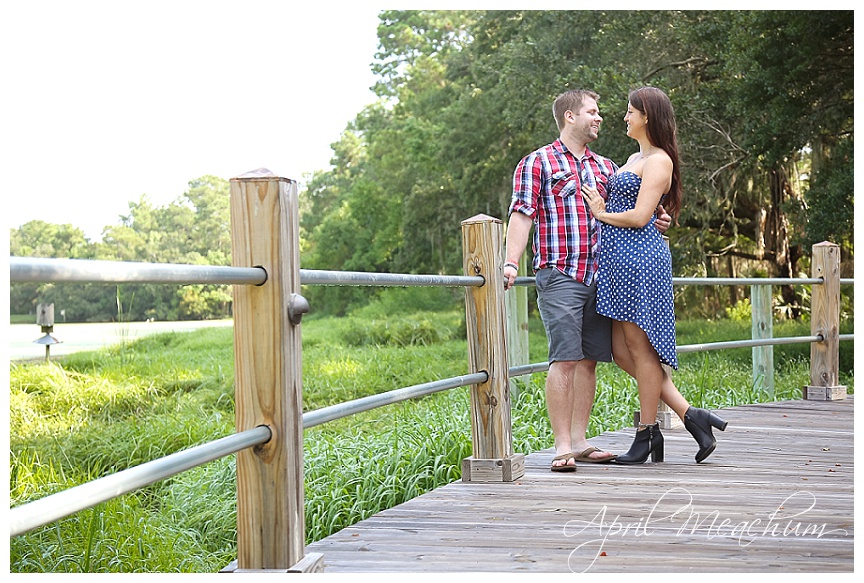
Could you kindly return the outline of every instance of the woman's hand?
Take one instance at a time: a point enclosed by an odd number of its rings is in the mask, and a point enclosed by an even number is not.
[[[597,189],[583,183],[581,193],[583,198],[589,206],[595,218],[599,219],[601,214],[605,212],[605,201],[599,193]]]

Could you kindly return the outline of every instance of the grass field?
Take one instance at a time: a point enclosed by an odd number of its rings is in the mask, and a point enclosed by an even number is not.
[[[160,334],[98,352],[73,354],[53,362],[12,363],[10,375],[10,499],[13,506],[234,432],[232,330],[224,327],[197,332]],[[11,572],[216,572],[236,557],[236,534],[234,458],[230,456],[10,540]],[[357,521],[458,478],[460,461],[471,454],[468,387],[385,407],[305,431],[306,541],[318,540]],[[384,319],[383,314],[370,311],[350,317],[309,319],[303,321],[304,410],[310,410],[360,397],[468,372],[463,313],[457,311],[417,312]],[[759,386],[753,386],[749,348],[682,355],[676,382],[693,405],[718,408],[767,400]],[[628,425],[638,405],[635,383],[612,365],[598,366],[598,394],[589,429],[591,436]],[[535,374],[512,401],[514,451],[529,453],[552,445],[543,392],[544,374]],[[775,400],[797,399],[809,378],[809,346],[775,347]],[[749,322],[679,322],[679,345],[749,338]],[[531,321],[531,362],[545,362],[546,345],[541,323]],[[852,341],[842,344],[842,381],[853,392]],[[809,335],[808,324],[775,324],[775,336]]]

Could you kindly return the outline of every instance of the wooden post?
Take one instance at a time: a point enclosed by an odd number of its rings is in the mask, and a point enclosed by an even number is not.
[[[772,289],[771,285],[751,285],[751,322],[752,340],[773,338]],[[752,366],[754,387],[761,381],[764,393],[773,399],[775,394],[774,377],[773,345],[753,346],[752,351]]]
[[[54,323],[54,304],[39,303],[37,306],[37,325],[39,325],[44,336],[34,342],[45,345],[45,358],[46,362],[50,361],[50,349],[51,345],[61,342],[52,336]]]
[[[305,539],[301,362],[301,337],[299,319],[291,316],[300,295],[297,182],[275,176],[265,168],[231,179],[232,265],[238,267],[263,267],[267,274],[267,281],[259,286],[234,286],[235,400],[237,433],[265,424],[272,430],[272,439],[265,444],[238,452],[237,457],[237,508],[238,546],[236,566],[229,571],[294,571],[299,564],[304,571],[320,570],[320,556],[304,557]]]
[[[524,475],[524,454],[513,454],[510,406],[509,379],[503,277],[503,238],[501,221],[484,215],[478,215],[462,222],[463,262],[465,275],[485,277],[485,284],[481,287],[466,287],[466,316],[470,371],[475,372],[485,371],[488,375],[487,381],[471,387],[472,456],[462,461],[462,480],[468,482],[492,482],[513,481]]]
[[[812,285],[811,318],[811,335],[821,335],[824,341],[811,343],[810,384],[803,388],[803,398],[809,400],[841,400],[846,398],[846,386],[839,385],[839,324],[840,302],[840,250],[838,245],[828,242],[823,242],[813,246],[812,259],[812,277],[823,279],[823,284]]]
[[[52,330],[45,330],[45,328],[53,328],[54,322],[54,304],[39,303],[37,306],[37,325],[43,328],[42,332],[49,332]]]
[[[504,294],[506,306],[506,328],[509,366],[526,365],[530,363],[529,354],[528,305],[527,297],[528,291],[525,286],[515,286]],[[526,274],[526,255],[522,254],[519,263],[518,275]],[[512,399],[518,398],[518,388],[511,377],[509,384]],[[527,385],[530,381],[531,374],[516,377]]]

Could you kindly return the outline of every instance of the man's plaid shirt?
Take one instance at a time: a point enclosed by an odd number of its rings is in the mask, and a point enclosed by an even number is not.
[[[605,199],[607,179],[618,169],[616,163],[587,149],[585,156],[578,161],[560,139],[533,152],[522,159],[516,168],[513,180],[513,195],[508,215],[516,211],[533,218],[535,225],[532,244],[534,271],[549,267],[557,268],[565,274],[587,285],[591,283],[597,270],[597,266],[600,223],[594,219],[587,204],[580,194],[583,181],[597,188]]]

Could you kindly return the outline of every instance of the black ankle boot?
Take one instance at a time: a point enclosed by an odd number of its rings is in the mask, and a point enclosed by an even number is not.
[[[644,463],[650,454],[653,463],[662,462],[664,458],[664,440],[659,427],[659,422],[652,425],[644,425],[640,424],[640,428],[635,435],[634,441],[627,453],[616,458],[613,463],[632,465]]]
[[[685,427],[691,434],[699,445],[699,449],[695,456],[696,463],[699,463],[708,457],[714,450],[716,446],[716,440],[713,435],[712,426],[722,431],[724,431],[728,423],[715,414],[707,410],[696,408],[691,406],[685,414],[684,423]]]

